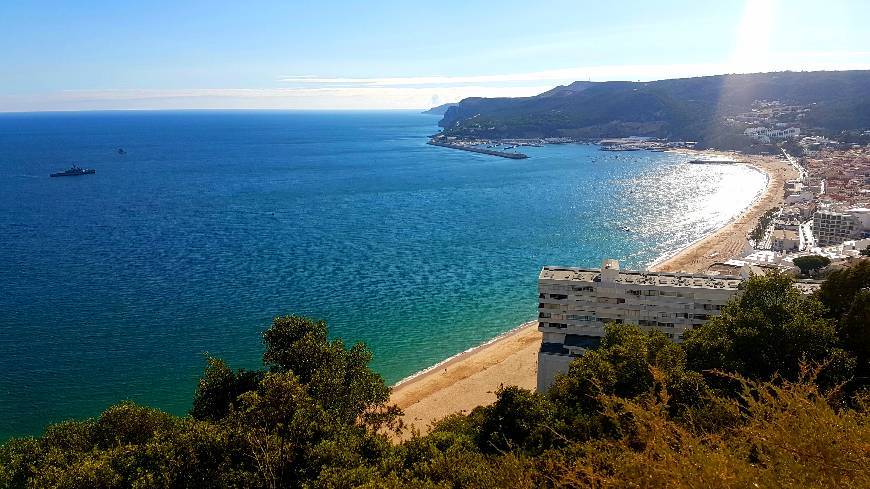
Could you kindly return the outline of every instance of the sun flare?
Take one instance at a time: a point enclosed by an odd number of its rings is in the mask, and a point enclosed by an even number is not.
[[[735,46],[729,61],[732,73],[769,71],[765,68],[773,61],[770,55],[770,43],[771,33],[776,22],[777,0],[746,0],[741,18],[735,32]]]

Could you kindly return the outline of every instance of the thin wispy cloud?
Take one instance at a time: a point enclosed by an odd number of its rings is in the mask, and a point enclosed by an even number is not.
[[[562,69],[483,75],[364,77],[285,76],[280,79],[285,86],[256,88],[106,89],[68,90],[15,95],[0,95],[0,111],[151,109],[334,109],[423,109],[439,103],[455,102],[468,97],[507,97],[530,96],[546,91],[554,86],[580,80],[604,81],[611,80],[645,81],[672,78],[761,71],[870,69],[870,51],[848,51],[828,52],[816,51],[789,56],[773,55],[767,57],[779,61],[758,66],[758,60],[736,57],[726,63],[696,64],[650,64],[587,66]]]
[[[870,51],[838,51],[834,52],[817,52],[780,54],[777,61],[768,61],[762,66],[753,59],[736,58],[724,63],[688,64],[633,64],[586,66],[561,69],[487,75],[453,76],[429,75],[421,76],[373,77],[324,77],[312,75],[297,75],[281,77],[280,82],[303,86],[317,85],[330,86],[334,85],[360,87],[417,86],[445,86],[463,84],[499,85],[520,82],[541,82],[568,83],[579,80],[605,81],[616,80],[632,80],[648,81],[678,77],[687,77],[734,73],[745,73],[761,71],[797,71],[863,69],[870,67]],[[843,62],[841,58],[849,58],[851,62]]]
[[[496,87],[476,85],[464,85],[438,88],[428,87],[319,87],[297,88],[216,88],[156,89],[104,89],[70,90],[26,96],[0,96],[0,111],[61,110],[96,110],[203,109],[299,109],[306,110],[329,109],[423,109],[433,105],[432,101],[447,102],[457,101],[467,97],[480,96],[512,97],[533,95],[549,89],[550,85],[528,85],[508,87]]]

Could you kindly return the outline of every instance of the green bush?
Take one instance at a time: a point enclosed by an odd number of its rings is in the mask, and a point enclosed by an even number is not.
[[[866,363],[870,317],[870,265],[865,261],[849,269],[832,272],[816,297],[799,294],[785,274],[751,278],[719,316],[687,334],[684,344],[675,344],[661,333],[623,324],[608,326],[600,348],[576,359],[546,394],[513,387],[499,389],[495,403],[437,421],[429,434],[397,443],[386,435],[401,426],[399,409],[389,405],[389,388],[368,365],[372,355],[362,343],[348,348],[339,340],[329,340],[325,322],[292,316],[277,318],[265,333],[264,369],[236,372],[219,359],[209,357],[189,416],[179,417],[128,402],[113,405],[95,419],[65,422],[48,427],[40,437],[13,438],[0,445],[0,488],[278,488],[364,488],[703,487],[870,487],[869,415],[870,391],[861,361]]]

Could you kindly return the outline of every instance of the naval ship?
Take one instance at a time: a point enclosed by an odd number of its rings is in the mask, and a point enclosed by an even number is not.
[[[87,169],[76,166],[78,165],[74,165],[68,169],[63,171],[50,174],[50,177],[77,176],[96,173],[94,169]]]

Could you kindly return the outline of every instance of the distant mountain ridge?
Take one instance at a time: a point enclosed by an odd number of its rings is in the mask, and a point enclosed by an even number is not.
[[[726,118],[752,110],[753,101],[777,100],[783,103],[805,106],[809,109],[800,123],[824,133],[834,133],[848,129],[870,127],[870,70],[829,72],[786,72],[711,76],[643,82],[614,81],[606,82],[580,81],[557,87],[536,96],[516,98],[466,98],[447,110],[439,124],[447,136],[498,138],[527,138],[560,137],[587,138],[646,136],[699,141],[704,145],[729,147],[742,133],[742,129],[725,125]]]

